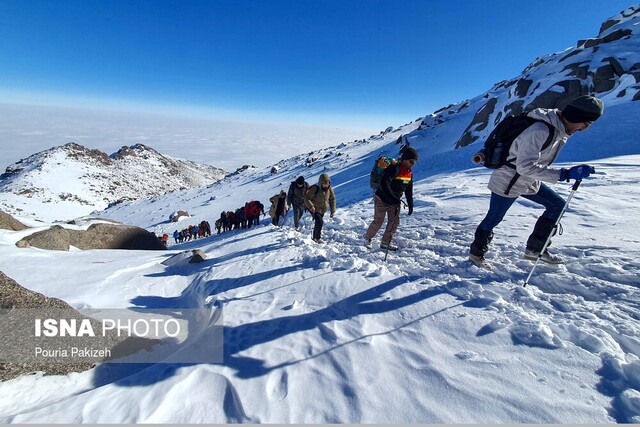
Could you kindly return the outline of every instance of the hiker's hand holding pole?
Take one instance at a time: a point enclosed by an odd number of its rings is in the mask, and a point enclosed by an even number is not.
[[[560,172],[560,181],[564,181],[568,182],[572,179],[579,181],[589,177],[591,174],[595,173],[595,168],[586,164],[582,164],[584,165],[574,166],[568,169],[564,168]]]

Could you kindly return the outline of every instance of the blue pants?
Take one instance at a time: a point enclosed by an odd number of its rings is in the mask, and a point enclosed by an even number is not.
[[[542,182],[540,189],[535,195],[523,195],[521,196],[545,207],[545,210],[538,220],[533,232],[529,238],[527,243],[527,247],[532,250],[539,252],[550,234],[554,232],[555,223],[559,217],[565,204],[565,200],[549,187]],[[488,249],[488,245],[493,237],[493,230],[502,220],[517,198],[512,198],[504,197],[492,192],[490,202],[489,211],[476,230],[475,239],[471,246],[471,253],[482,257]]]
[[[565,203],[565,200],[549,187],[541,182],[541,187],[537,194],[531,195],[520,196],[544,206],[546,209],[541,217],[549,220],[555,223],[561,213]],[[492,193],[491,195],[489,211],[479,226],[480,229],[490,232],[502,221],[506,213],[517,199],[505,197]]]

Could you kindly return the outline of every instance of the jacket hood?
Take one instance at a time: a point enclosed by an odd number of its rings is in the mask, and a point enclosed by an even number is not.
[[[550,124],[558,130],[560,137],[565,139],[569,137],[569,135],[566,130],[564,123],[558,114],[559,110],[555,109],[549,109],[537,108],[528,113],[527,116],[535,119],[544,121]]]
[[[329,183],[330,186],[331,184],[331,180],[328,174],[323,174],[325,173],[321,174],[318,181],[319,185],[321,185],[324,183]]]

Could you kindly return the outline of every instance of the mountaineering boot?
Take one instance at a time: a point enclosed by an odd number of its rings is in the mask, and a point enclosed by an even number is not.
[[[364,241],[364,246],[370,249],[372,248],[372,240],[367,237],[366,235],[367,234],[363,235]]]
[[[482,256],[475,255],[471,253],[469,255],[469,260],[476,266],[480,268],[488,270],[492,270],[493,266]]]
[[[555,220],[551,220],[540,216],[535,224],[533,232],[529,237],[526,245],[526,249],[537,254],[541,252],[548,238],[556,234]],[[551,243],[551,240],[549,240],[548,247]]]
[[[469,253],[481,258],[484,258],[484,254],[488,251],[488,244],[492,241],[493,237],[493,232],[484,230],[478,227],[475,232],[475,236],[474,240],[471,245]]]
[[[564,263],[564,260],[559,256],[551,254],[546,250],[540,257],[540,261],[550,264],[554,264],[555,265]],[[536,261],[540,253],[527,248],[524,255],[524,259],[532,261]]]
[[[380,249],[384,250],[393,251],[397,251],[399,248],[390,243],[381,243],[380,248]]]

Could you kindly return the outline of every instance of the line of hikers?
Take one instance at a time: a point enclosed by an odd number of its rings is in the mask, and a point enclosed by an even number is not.
[[[573,180],[580,181],[595,172],[590,165],[580,165],[565,169],[550,168],[569,138],[576,132],[585,130],[602,115],[604,108],[602,101],[592,96],[586,95],[572,100],[562,110],[538,108],[509,120],[524,123],[517,131],[508,128],[504,140],[494,147],[490,157],[500,156],[498,148],[504,147],[501,160],[494,166],[484,161],[485,166],[494,169],[488,184],[491,195],[488,212],[475,231],[475,237],[470,247],[469,260],[478,267],[491,268],[484,256],[493,237],[493,229],[500,223],[517,198],[521,196],[546,208],[536,223],[525,250],[525,259],[542,261],[555,264],[562,262],[561,258],[551,254],[546,250],[559,225],[559,220],[566,208],[564,199],[544,183]],[[392,252],[399,248],[391,242],[400,222],[400,211],[404,203],[410,216],[413,212],[413,168],[418,160],[418,152],[405,140],[399,160],[379,157],[370,172],[370,184],[374,191],[374,217],[363,236],[365,246],[371,249],[372,241],[386,220],[387,224],[381,238],[380,248]],[[309,185],[302,176],[291,182],[288,191],[282,190],[268,200],[272,203],[269,210],[273,225],[278,226],[292,208],[295,230],[300,228],[300,220],[305,211],[312,214],[314,222],[312,240],[320,244],[325,215],[328,210],[332,219],[336,212],[336,199],[329,175],[323,172],[316,184]],[[260,214],[264,215],[264,207],[260,202],[252,201],[235,211],[222,212],[216,226],[218,232],[258,225]],[[500,126],[497,126],[488,139],[484,149],[473,157],[484,154],[490,140]]]
[[[336,211],[336,200],[334,191],[331,185],[331,180],[328,174],[321,174],[317,184],[309,185],[305,180],[303,176],[299,176],[296,180],[291,183],[287,193],[283,190],[270,198],[271,205],[269,213],[272,219],[272,224],[278,226],[280,222],[287,214],[290,209],[293,209],[293,217],[295,230],[299,230],[300,224],[300,220],[306,210],[313,216],[314,222],[314,227],[312,233],[312,240],[318,243],[322,243],[321,236],[322,229],[324,225],[324,215],[328,210],[332,219]]]
[[[211,230],[209,222],[204,220],[199,224],[191,225],[179,231],[175,230],[172,234],[176,244],[197,239],[211,236]],[[164,242],[164,234],[163,236],[163,244]]]
[[[245,205],[233,211],[222,211],[219,219],[214,223],[218,234],[232,230],[245,229],[259,225],[260,214],[265,215],[264,209],[264,205],[258,201],[252,200],[245,203]]]
[[[199,224],[195,225],[191,225],[181,230],[176,230],[172,233],[176,244],[181,243],[195,239],[200,238],[207,237],[211,236],[211,230],[209,222],[204,220]],[[166,247],[168,246],[169,235],[168,233],[164,233],[158,237],[162,244]]]
[[[547,249],[557,231],[562,214],[566,208],[566,201],[545,183],[554,184],[560,181],[581,180],[589,177],[596,170],[589,165],[584,164],[566,168],[551,168],[570,136],[586,129],[603,114],[604,106],[601,100],[591,95],[583,95],[572,100],[562,109],[537,108],[527,113],[507,118],[492,132],[480,153],[491,155],[490,163],[500,156],[500,161],[494,164],[484,162],[485,166],[494,169],[488,184],[491,195],[488,212],[477,228],[474,239],[470,247],[469,260],[477,266],[490,269],[491,265],[485,260],[484,256],[493,237],[493,229],[500,223],[517,198],[521,196],[545,208],[527,241],[524,258],[554,264],[563,263],[562,257],[549,253]],[[380,248],[392,251],[399,249],[391,242],[399,224],[402,204],[406,205],[410,216],[413,212],[413,168],[418,160],[418,153],[406,140],[401,150],[400,161],[387,159],[383,156],[376,161],[370,173],[370,183],[374,191],[374,217],[363,236],[365,246],[371,249],[372,241],[386,219],[387,223],[381,239]],[[274,225],[278,225],[280,218],[285,216],[290,206],[294,208],[294,225],[297,229],[305,209],[312,213],[314,220],[313,240],[320,243],[324,214],[330,209],[332,218],[336,210],[335,197],[329,176],[322,173],[317,184],[308,187],[302,176],[291,183],[288,194],[283,191],[269,199],[272,204],[270,212]],[[407,202],[401,201],[404,194]]]

